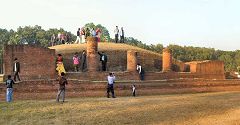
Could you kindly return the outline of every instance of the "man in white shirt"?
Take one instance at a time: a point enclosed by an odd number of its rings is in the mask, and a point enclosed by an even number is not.
[[[144,80],[144,71],[141,65],[139,64],[137,64],[137,70],[139,74],[140,80]]]
[[[114,94],[114,89],[115,77],[114,73],[109,73],[109,75],[107,77],[108,82],[107,91],[107,97],[110,98],[110,96],[109,92],[113,93],[112,94],[112,98],[116,98]]]
[[[115,39],[116,44],[118,42],[119,32],[118,26],[117,25],[115,31],[114,29]]]
[[[107,61],[107,56],[103,51],[102,53],[98,52],[98,53],[100,56],[100,60],[102,63],[102,71],[106,71],[107,63],[108,59]]]

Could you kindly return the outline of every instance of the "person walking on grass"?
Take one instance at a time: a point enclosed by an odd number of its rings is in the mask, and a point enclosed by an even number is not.
[[[13,69],[14,75],[14,80],[16,83],[16,79],[17,77],[18,81],[21,81],[19,76],[20,70],[20,63],[19,63],[17,58],[15,58],[14,61]]]
[[[108,84],[107,85],[107,98],[110,98],[110,93],[109,95],[110,91],[112,94],[112,98],[116,98],[114,94],[114,89],[115,77],[114,73],[109,73],[109,75],[107,77]]]
[[[134,84],[132,84],[132,96],[135,97],[136,95],[136,88]]]
[[[13,89],[13,84],[15,84],[13,80],[11,79],[11,75],[8,75],[6,82],[7,89],[6,92],[6,100],[7,102],[11,102],[12,101]]]
[[[63,72],[62,71],[61,76],[59,76],[57,80],[59,83],[59,87],[56,99],[56,102],[59,102],[60,95],[62,95],[62,102],[66,101],[65,100],[65,85],[69,84],[68,83],[67,79],[64,77],[65,73]]]

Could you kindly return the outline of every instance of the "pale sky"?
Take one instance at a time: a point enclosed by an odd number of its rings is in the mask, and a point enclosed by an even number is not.
[[[18,26],[41,25],[44,29],[55,28],[62,28],[75,34],[77,28],[82,26],[87,23],[92,22],[96,24],[101,24],[107,28],[110,32],[111,37],[114,38],[113,30],[117,24],[120,27],[124,27],[125,31],[126,37],[133,37],[147,44],[155,44],[160,43],[165,46],[172,44],[201,47],[209,47],[224,50],[236,50],[240,48],[240,0],[0,0],[1,5],[0,10],[1,14],[0,23],[0,28],[11,29],[16,30]]]

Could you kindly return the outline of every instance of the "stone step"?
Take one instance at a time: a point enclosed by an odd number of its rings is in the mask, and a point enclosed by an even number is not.
[[[156,95],[163,94],[177,94],[190,93],[209,92],[213,92],[232,91],[238,91],[240,90],[240,86],[230,86],[226,87],[222,86],[218,86],[216,87],[203,87],[183,88],[165,88],[145,89],[138,89],[136,90],[137,96]],[[14,94],[13,96],[14,100],[33,99],[33,100],[44,99],[55,99],[57,93],[57,89],[53,91],[43,92],[45,93],[39,92],[18,92],[14,90]],[[99,90],[79,91],[74,91],[67,89],[66,90],[66,98],[81,97],[102,97],[106,96],[106,90]],[[131,89],[127,90],[125,90],[115,89],[115,93],[117,97],[122,96],[131,96]],[[0,93],[0,100],[5,100],[5,91]]]
[[[4,80],[4,74],[0,74],[0,82],[3,82]]]

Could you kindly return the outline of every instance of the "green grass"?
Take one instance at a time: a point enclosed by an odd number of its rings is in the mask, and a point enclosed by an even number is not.
[[[0,102],[0,125],[10,124],[15,125],[20,124],[33,125],[58,124],[56,125],[67,124],[89,124],[93,125],[100,124],[104,125],[117,124],[136,124],[143,125],[147,124],[186,125],[215,125],[240,124],[240,92],[223,92],[221,93],[212,93],[194,94],[172,95],[146,96],[132,98],[134,97],[120,97],[115,99],[109,98],[79,98],[67,99],[65,103],[57,103],[53,100],[37,101],[33,100],[19,101],[15,101],[12,103]]]

